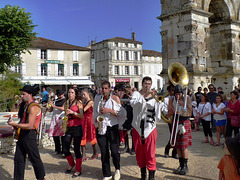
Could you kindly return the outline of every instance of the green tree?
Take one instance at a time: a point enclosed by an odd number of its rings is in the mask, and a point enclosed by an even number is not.
[[[9,67],[13,66],[19,63],[21,63],[21,56],[20,58],[21,53],[26,53],[26,49],[31,46],[31,41],[36,37],[36,33],[32,31],[35,29],[33,28],[37,25],[33,25],[31,18],[31,13],[25,12],[25,9],[21,8],[18,6],[14,6],[6,5],[4,8],[0,9],[0,74],[1,74],[6,71]]]
[[[8,109],[13,107],[15,101],[14,99],[15,95],[20,95],[20,90],[18,89],[22,88],[23,85],[21,81],[22,77],[20,74],[12,71],[6,70],[0,81],[0,104],[1,102],[0,109],[2,111],[7,111]]]

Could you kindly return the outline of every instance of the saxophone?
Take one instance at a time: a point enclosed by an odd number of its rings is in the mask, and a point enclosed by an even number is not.
[[[100,115],[97,117],[98,127],[98,131],[99,133],[103,132],[104,128],[103,125],[104,117]],[[100,103],[99,109],[103,108],[103,95],[102,95]]]
[[[64,106],[65,115],[64,116],[62,120],[63,120],[62,125],[62,130],[64,134],[66,133],[68,121],[67,110],[69,106],[69,100],[67,100]]]

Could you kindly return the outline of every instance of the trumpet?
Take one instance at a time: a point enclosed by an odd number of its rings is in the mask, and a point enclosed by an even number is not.
[[[66,133],[68,121],[67,110],[69,106],[69,100],[67,100],[64,106],[65,115],[64,116],[62,120],[63,120],[62,125],[62,129],[63,133]]]

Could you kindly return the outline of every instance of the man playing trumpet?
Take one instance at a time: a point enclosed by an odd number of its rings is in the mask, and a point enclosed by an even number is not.
[[[149,77],[144,77],[142,81],[142,90],[138,91],[134,91],[131,95],[130,105],[132,106],[133,110],[133,120],[132,124],[133,128],[132,133],[135,150],[136,154],[136,158],[138,165],[141,169],[141,180],[145,180],[146,176],[146,167],[149,172],[149,180],[153,180],[155,175],[156,167],[156,159],[155,155],[156,149],[157,135],[156,120],[161,120],[161,111],[160,111],[162,104],[158,103],[153,97],[153,92],[151,91],[152,79]]]
[[[186,110],[184,109],[185,101],[185,97],[183,97],[183,90],[181,86],[180,85],[176,85],[174,89],[174,97],[170,97],[169,101],[168,112],[168,116],[176,116],[174,117],[173,118],[173,124],[171,135],[171,137],[174,137],[175,133],[177,133],[176,138],[177,139],[171,138],[170,142],[177,150],[180,165],[174,172],[175,174],[179,174],[184,175],[188,172],[187,161],[188,163],[188,145],[192,146],[192,141],[191,124],[189,118],[191,116],[192,110],[192,105],[191,100],[189,96],[187,96],[186,105]],[[175,131],[173,130],[176,126],[177,127],[179,128]]]

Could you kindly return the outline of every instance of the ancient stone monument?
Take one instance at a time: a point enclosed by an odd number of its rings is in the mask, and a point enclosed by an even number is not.
[[[240,1],[239,0],[161,0],[161,15],[157,18],[162,21],[161,31],[162,41],[162,54],[163,70],[161,74],[167,83],[167,70],[170,63],[175,62],[181,62],[188,70],[190,79],[189,83],[189,87],[196,91],[198,86],[207,87],[211,82],[217,87],[221,86],[227,95],[238,85],[238,79],[240,75]]]

